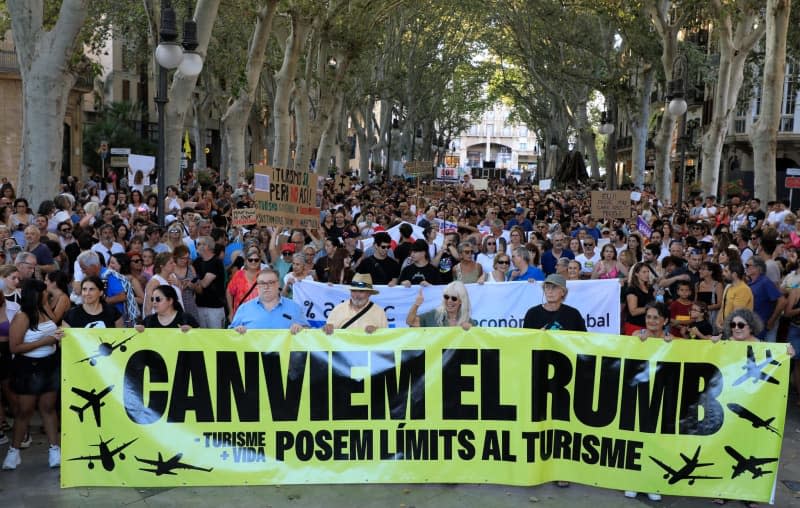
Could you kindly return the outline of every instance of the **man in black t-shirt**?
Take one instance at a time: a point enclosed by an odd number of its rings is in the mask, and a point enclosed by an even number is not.
[[[393,286],[397,284],[400,273],[400,268],[399,263],[387,255],[391,245],[391,238],[389,234],[385,232],[379,232],[374,235],[373,255],[364,259],[357,268],[357,272],[363,274],[370,274],[374,284],[386,285]]]
[[[196,245],[198,255],[193,264],[197,274],[197,279],[194,286],[196,294],[196,300],[198,311],[198,322],[202,328],[220,329],[225,328],[225,286],[224,282],[225,276],[223,263],[214,253],[214,240],[208,235],[197,238]]]
[[[530,308],[525,315],[523,327],[533,329],[552,330],[587,331],[584,318],[577,309],[563,303],[568,292],[565,278],[557,274],[551,274],[545,279],[544,286],[545,303]]]

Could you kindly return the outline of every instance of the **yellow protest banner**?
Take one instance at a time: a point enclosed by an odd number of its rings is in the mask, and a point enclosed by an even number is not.
[[[195,329],[184,334],[177,330],[68,329],[62,344],[62,486],[156,486],[315,483],[493,483],[526,486],[562,479],[615,489],[761,501],[769,500],[775,481],[784,423],[789,370],[784,344],[647,340],[610,335],[476,327],[466,332],[459,328],[380,330],[373,334],[338,330],[332,337],[311,329],[292,336],[286,331],[248,331],[244,337],[232,331]]]
[[[310,172],[263,166],[256,166],[254,170],[254,180],[257,224],[261,227],[268,226],[275,226],[289,228],[310,228],[315,229],[319,227],[319,222],[321,199],[321,189],[318,176]]]

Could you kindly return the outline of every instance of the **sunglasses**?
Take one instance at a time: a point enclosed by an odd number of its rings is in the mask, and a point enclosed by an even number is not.
[[[443,297],[445,301],[449,300],[453,302],[456,302],[460,299],[456,296],[448,295],[443,295]]]
[[[142,259],[140,258],[134,258],[129,261],[132,263],[137,263],[142,262]]]
[[[258,258],[248,258],[247,261],[255,263],[256,262],[260,262],[260,259]]]
[[[376,246],[382,249],[386,249],[390,248],[390,245],[380,245]]]
[[[165,299],[159,296],[153,296],[152,298],[151,296],[151,301],[156,303],[160,303],[160,302]]]
[[[731,324],[731,328],[734,329],[736,328],[743,329],[748,326],[749,326],[748,323],[740,321],[732,321]]]
[[[63,233],[70,232],[73,230],[70,228],[65,228],[61,229],[62,234]]]
[[[508,260],[505,260],[501,261],[497,261],[497,264],[500,265],[508,265],[509,263],[509,261]]]
[[[290,251],[285,251],[281,253],[284,255],[284,256],[286,255],[290,255],[294,253]]]

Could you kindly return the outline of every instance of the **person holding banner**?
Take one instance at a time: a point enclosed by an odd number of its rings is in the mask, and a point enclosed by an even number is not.
[[[369,335],[379,328],[388,328],[388,321],[384,309],[370,301],[370,296],[379,293],[372,285],[372,277],[368,274],[355,274],[350,284],[351,296],[349,300],[341,303],[332,309],[323,328],[324,332],[329,335],[336,329],[362,329]]]
[[[478,323],[471,318],[471,310],[468,292],[461,281],[453,281],[443,289],[443,301],[438,307],[420,315],[416,312],[424,302],[423,288],[420,289],[414,303],[410,308],[405,323],[410,327],[433,327],[460,326],[466,331]]]
[[[511,260],[505,253],[498,253],[494,258],[493,269],[488,272],[484,272],[480,279],[478,281],[479,284],[487,283],[499,283],[506,282],[508,279],[509,268]]]
[[[531,253],[526,247],[518,247],[513,251],[511,259],[514,267],[510,275],[510,281],[532,281],[534,280],[541,281],[545,280],[544,272],[535,266],[531,265]]]
[[[309,324],[300,306],[292,300],[281,296],[279,288],[279,274],[275,269],[268,268],[259,271],[256,278],[257,293],[258,297],[240,305],[232,319],[229,328],[243,335],[249,329],[289,329],[292,334],[296,334],[304,328],[308,328]]]

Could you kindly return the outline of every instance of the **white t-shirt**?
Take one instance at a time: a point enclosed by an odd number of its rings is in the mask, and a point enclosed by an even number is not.
[[[592,273],[596,265],[601,259],[599,251],[595,249],[593,257],[587,258],[586,254],[581,254],[575,257],[575,260],[580,263],[582,268],[581,273]]]

